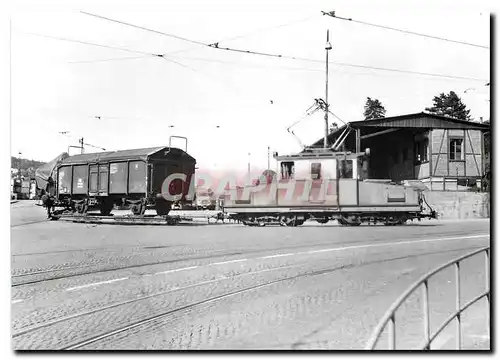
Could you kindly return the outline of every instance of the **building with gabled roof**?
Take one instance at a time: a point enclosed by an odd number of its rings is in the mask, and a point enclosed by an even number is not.
[[[490,131],[490,125],[422,112],[418,113],[378,119],[349,122],[327,136],[328,146],[344,151],[361,152],[367,148],[371,149],[367,171],[369,178],[378,179],[390,179],[394,181],[419,180],[427,184],[428,188],[438,190],[464,190],[468,187],[475,186],[479,187],[485,172],[484,134]],[[323,147],[323,137],[310,146],[313,148]]]

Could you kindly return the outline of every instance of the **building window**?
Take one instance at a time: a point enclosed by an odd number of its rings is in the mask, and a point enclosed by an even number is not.
[[[321,163],[311,163],[311,177],[313,180],[317,180],[321,178]]]
[[[449,159],[455,161],[463,160],[463,139],[450,139],[449,148]]]
[[[428,139],[425,139],[416,143],[415,144],[415,154],[416,158],[415,160],[417,164],[427,162],[428,160]]]
[[[295,168],[294,167],[294,162],[282,162],[281,165],[281,175],[282,179],[293,179],[294,175]]]

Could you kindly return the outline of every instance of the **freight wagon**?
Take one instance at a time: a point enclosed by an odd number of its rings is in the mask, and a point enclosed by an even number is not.
[[[158,215],[167,215],[171,209],[172,201],[166,199],[161,193],[167,191],[171,195],[179,195],[179,203],[186,202],[191,180],[195,170],[196,160],[185,151],[177,148],[163,146],[159,147],[75,155],[71,156],[63,155],[36,171],[37,186],[42,192],[46,192],[53,197],[56,207],[61,207],[80,214],[85,214],[90,209],[99,209],[102,215],[109,215],[115,205],[129,208],[134,215],[143,215],[147,208],[154,208]],[[170,174],[186,174],[186,182],[179,179],[170,182],[168,189],[163,188],[165,180]]]

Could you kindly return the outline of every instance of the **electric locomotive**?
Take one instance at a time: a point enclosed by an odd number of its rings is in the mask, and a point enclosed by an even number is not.
[[[320,223],[326,223],[333,219],[346,226],[357,226],[364,222],[374,223],[381,222],[387,225],[400,225],[411,219],[436,218],[436,212],[428,206],[427,213],[424,205],[425,199],[421,190],[415,187],[398,185],[388,180],[367,179],[369,148],[363,153],[337,152],[327,149],[309,149],[301,153],[292,155],[279,155],[275,152],[274,157],[277,161],[277,176],[271,179],[263,179],[257,184],[238,189],[233,189],[224,196],[224,211],[231,213],[231,217],[240,220],[247,225],[263,226],[271,222],[277,222],[284,226],[300,226],[308,219],[314,219]]]

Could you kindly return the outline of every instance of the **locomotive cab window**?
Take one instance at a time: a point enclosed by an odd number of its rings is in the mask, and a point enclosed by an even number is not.
[[[352,179],[353,177],[353,164],[352,160],[339,160],[338,163],[338,171],[339,175],[338,178],[341,179]]]
[[[295,170],[294,162],[293,161],[291,162],[282,162],[281,165],[281,178],[284,179],[293,179]]]
[[[311,177],[314,181],[315,180],[321,179],[321,163],[311,163]]]
[[[415,149],[415,164],[419,164],[423,163],[428,162],[428,148],[429,140],[427,139],[423,139],[422,141],[416,142],[414,147]]]

